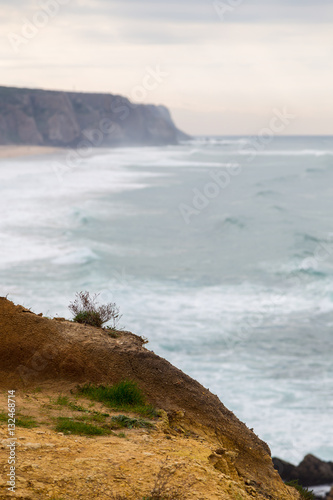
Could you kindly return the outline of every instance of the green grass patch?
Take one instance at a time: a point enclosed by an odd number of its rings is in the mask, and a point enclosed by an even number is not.
[[[145,399],[143,393],[135,382],[129,380],[125,380],[112,386],[96,386],[91,384],[87,384],[78,388],[79,393],[87,396],[97,401],[113,405],[120,406],[126,405],[127,406],[141,406],[145,404]]]
[[[98,427],[91,424],[73,420],[74,419],[64,417],[60,417],[57,419],[56,430],[58,432],[62,432],[65,434],[73,434],[93,436],[104,435],[110,434],[110,431],[107,429]]]
[[[15,425],[19,427],[29,428],[33,428],[38,426],[38,425],[35,419],[31,417],[22,415],[16,415],[15,418]],[[8,419],[11,418],[8,414],[4,412],[0,412],[0,422],[8,422]]]
[[[114,428],[130,428],[128,429],[137,428],[152,428],[153,424],[145,420],[141,419],[131,418],[124,415],[117,415],[119,416],[115,416],[111,417],[111,427]]]
[[[286,485],[294,487],[301,495],[302,500],[315,500],[315,497],[312,491],[309,491],[309,490],[298,483],[298,480],[295,480],[284,483],[286,484]]]
[[[111,338],[119,338],[120,334],[120,332],[114,328],[110,326],[106,326],[105,329],[105,330]]]
[[[109,414],[102,414],[98,412],[95,412],[92,414],[81,416],[76,418],[76,420],[83,421],[91,421],[95,422],[104,423],[106,419],[106,418],[110,416]]]
[[[67,396],[65,396],[59,395],[57,399],[54,403],[55,404],[61,406],[67,406],[69,402],[69,400]]]
[[[78,411],[83,412],[88,411],[83,406],[79,405],[77,405],[71,401],[69,399],[67,396],[64,396],[60,395],[55,402],[56,405],[61,406],[66,406],[73,410],[74,411]]]
[[[100,402],[111,408],[131,411],[151,418],[157,416],[157,412],[151,405],[147,405],[145,401],[145,396],[135,381],[125,380],[111,386],[85,384],[87,385],[77,387],[78,394]]]
[[[7,416],[9,415],[4,412],[0,412],[0,422],[7,422],[9,417]]]
[[[103,322],[100,315],[97,311],[83,311],[76,314],[76,315],[73,319],[74,322],[77,322],[83,324],[94,326],[99,328],[102,326]]]
[[[16,426],[26,428],[34,428],[38,426],[38,424],[34,418],[27,416],[21,415],[16,418]]]

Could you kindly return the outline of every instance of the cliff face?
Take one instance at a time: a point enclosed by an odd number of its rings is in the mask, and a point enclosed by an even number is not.
[[[28,416],[34,415],[43,429],[20,436],[28,441],[23,449],[26,455],[20,455],[20,470],[29,472],[22,478],[27,489],[27,495],[19,498],[48,498],[50,485],[64,498],[73,498],[73,484],[77,492],[87,488],[86,471],[90,470],[96,496],[74,497],[107,499],[106,489],[128,488],[128,480],[140,486],[140,494],[117,497],[138,499],[146,496],[159,466],[168,456],[169,466],[183,466],[183,476],[177,479],[183,485],[186,477],[191,477],[192,486],[188,486],[187,491],[178,497],[164,495],[168,499],[218,499],[299,500],[299,495],[295,490],[284,485],[273,465],[268,446],[243,424],[212,393],[166,361],[144,347],[142,339],[128,332],[119,332],[118,338],[113,338],[104,330],[67,321],[60,318],[52,320],[39,316],[0,297],[0,388],[4,399],[9,389],[16,389],[18,411],[26,411]],[[135,431],[120,443],[114,438],[99,436],[97,442],[85,440],[79,445],[75,436],[62,439],[51,429],[53,414],[45,414],[47,399],[54,401],[60,393],[72,399],[77,383],[113,384],[125,379],[135,380],[144,392],[150,403],[161,410],[161,417],[149,435],[144,438]],[[33,474],[31,465],[37,457],[44,458],[44,453],[52,463],[53,478],[46,478],[41,469]],[[66,453],[66,482],[63,482],[62,453]],[[6,450],[5,427],[0,428],[1,446]],[[5,412],[5,402],[0,396],[0,412]],[[80,464],[82,460],[90,460],[84,472]],[[1,490],[5,491],[5,484],[0,482],[0,500]],[[34,390],[43,392],[39,400]],[[38,448],[54,447],[43,452]],[[100,469],[105,460],[112,460]],[[103,414],[106,409],[98,408]]]
[[[0,144],[40,145],[47,146],[76,147],[127,145],[151,145],[174,144],[180,139],[188,137],[177,129],[173,122],[168,109],[163,106],[145,105],[139,105],[132,103],[124,97],[108,94],[95,94],[53,91],[0,87]]]

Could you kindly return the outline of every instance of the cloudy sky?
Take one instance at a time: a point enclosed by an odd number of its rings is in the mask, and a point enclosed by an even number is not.
[[[1,72],[0,85],[68,90],[107,92],[125,95],[136,101],[168,105],[178,125],[187,132],[194,134],[257,134],[260,129],[268,125],[275,110],[285,108],[297,117],[283,133],[292,134],[333,134],[333,0],[66,0],[0,0],[0,29],[1,34],[0,57]]]

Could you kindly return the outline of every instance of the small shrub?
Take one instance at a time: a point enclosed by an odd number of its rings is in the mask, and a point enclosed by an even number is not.
[[[66,434],[91,435],[105,435],[111,433],[106,429],[97,427],[93,425],[87,423],[74,421],[75,420],[68,418],[64,417],[60,417],[57,419],[56,432],[62,432]]]
[[[74,321],[83,324],[87,324],[91,326],[94,326],[99,328],[102,327],[103,322],[98,312],[92,311],[81,311],[74,317]]]
[[[142,500],[184,500],[186,497],[184,491],[180,491],[177,487],[172,485],[172,481],[174,476],[177,469],[179,470],[181,466],[177,465],[172,469],[170,471],[166,461],[161,465],[160,469],[155,478],[155,481],[152,489],[147,496],[143,497]]]
[[[190,492],[193,484],[193,481],[189,479],[183,481],[181,485],[175,485],[175,473],[180,470],[182,466],[178,464],[174,464],[171,468],[166,459],[161,465],[158,473],[154,475],[155,479],[154,483],[151,489],[142,496],[142,489],[139,490],[137,486],[128,481],[128,485],[131,489],[133,493],[126,496],[123,496],[118,494],[110,496],[112,500],[123,500],[128,499],[139,500],[186,500],[188,497],[187,492]]]
[[[73,315],[73,321],[101,328],[103,324],[111,320],[112,322],[111,330],[115,330],[118,323],[121,317],[119,310],[115,303],[110,303],[103,305],[97,305],[97,300],[98,294],[91,296],[89,292],[80,292],[76,293],[76,298],[74,302],[69,304],[69,308]]]
[[[309,491],[309,490],[298,483],[298,480],[293,480],[285,483],[286,485],[294,487],[296,490],[300,492],[302,500],[315,500],[315,497],[312,491]]]
[[[114,329],[113,327],[109,326],[108,325],[105,329],[105,330],[111,338],[119,338],[119,331]]]
[[[149,428],[153,427],[153,424],[140,418],[141,419],[131,418],[124,415],[118,415],[116,416],[111,417],[111,428],[130,428],[128,429],[136,428]]]

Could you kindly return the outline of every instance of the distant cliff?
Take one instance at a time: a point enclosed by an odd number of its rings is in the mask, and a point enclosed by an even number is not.
[[[175,144],[181,139],[188,137],[175,127],[167,107],[161,106],[136,104],[121,96],[106,94],[83,93],[0,87],[0,145],[10,144],[73,147],[131,145],[152,145]]]

